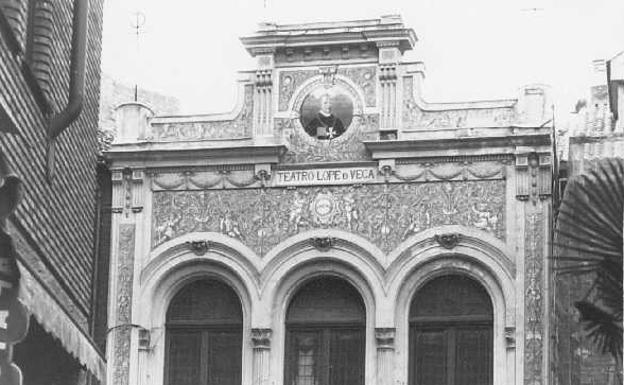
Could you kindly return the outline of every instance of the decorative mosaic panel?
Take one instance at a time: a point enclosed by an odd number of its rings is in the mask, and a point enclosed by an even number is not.
[[[204,140],[236,138],[247,137],[251,136],[253,109],[253,85],[245,85],[243,106],[238,116],[231,120],[196,122],[187,122],[165,123],[152,124],[151,129],[151,140],[156,141],[181,141]]]
[[[302,70],[298,71],[285,71],[280,73],[278,107],[279,111],[284,111],[288,109],[288,105],[296,89],[309,78],[319,74],[318,70]]]
[[[407,129],[424,129],[447,128],[478,127],[500,127],[509,126],[518,119],[513,108],[506,107],[490,108],[456,109],[449,109],[453,106],[451,104],[448,110],[434,111],[427,111],[419,107],[414,97],[413,82],[413,77],[405,77],[403,84],[403,104],[402,119],[403,127]]]
[[[132,320],[132,292],[134,268],[135,224],[120,224],[119,247],[119,252],[117,266],[117,308],[116,327],[114,370],[114,383],[122,385],[129,383],[129,368],[131,335],[130,331]]]
[[[538,211],[527,215],[525,226],[525,332],[525,385],[538,385],[544,383],[543,365],[544,333],[544,326],[545,300],[543,296],[544,278],[544,215]]]
[[[504,240],[504,212],[505,180],[500,180],[406,184],[379,184],[356,186],[315,187],[291,189],[259,189],[180,191],[154,191],[152,242],[153,247],[186,233],[202,231],[219,232],[240,240],[261,255],[285,239],[299,232],[315,228],[337,228],[359,234],[388,252],[412,235],[429,228],[442,225],[457,224],[473,227],[490,233]]]
[[[376,66],[367,66],[365,67],[356,67],[338,68],[337,74],[344,76],[350,79],[358,85],[364,97],[366,106],[371,107],[376,105]],[[279,111],[284,111],[288,109],[288,106],[295,91],[299,87],[307,80],[314,76],[320,75],[319,70],[314,70],[284,71],[280,73],[278,108]]]
[[[365,106],[370,107],[376,105],[376,66],[370,66],[366,67],[362,67],[338,68],[338,74],[345,76],[349,78],[360,87],[365,99]]]

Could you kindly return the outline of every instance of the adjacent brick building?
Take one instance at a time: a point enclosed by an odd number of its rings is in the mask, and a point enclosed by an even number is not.
[[[96,176],[101,44],[103,0],[0,0],[0,154],[8,166],[1,178],[12,172],[23,184],[23,195],[19,206],[6,223],[6,231],[12,238],[21,274],[19,297],[31,314],[29,335],[14,347],[13,360],[22,370],[25,384],[56,383],[70,384],[103,379],[105,366],[102,353],[93,342],[92,333],[97,323],[93,309],[98,294],[94,289],[97,243]],[[58,136],[49,132],[50,123],[67,107],[73,82],[82,83],[72,73],[72,56],[80,51],[80,43],[72,38],[81,20],[86,20],[84,98],[79,116]],[[86,19],[75,15],[84,2],[89,3]],[[48,157],[49,149],[54,149],[54,156]]]

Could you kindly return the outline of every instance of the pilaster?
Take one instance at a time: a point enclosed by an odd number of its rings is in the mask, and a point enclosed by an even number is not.
[[[395,342],[396,328],[375,328],[375,337],[377,345],[377,385],[392,385],[394,381]]]
[[[524,254],[523,265],[518,268],[523,270],[524,277],[522,289],[524,298],[523,337],[522,342],[518,341],[518,345],[522,344],[523,358],[523,371],[522,375],[524,384],[537,385],[548,383],[548,346],[549,342],[547,325],[548,309],[548,262],[549,255],[548,248],[550,201],[551,194],[552,156],[548,154],[539,154],[535,152],[530,152],[525,154],[518,154],[516,160],[516,198],[524,203]],[[511,337],[506,336],[509,348]],[[511,335],[511,331],[506,330],[506,334]]]
[[[111,251],[109,311],[109,335],[108,378],[113,384],[126,385],[137,383],[132,380],[138,378],[136,372],[140,370],[139,355],[139,329],[134,321],[134,294],[137,285],[136,276],[139,271],[137,256],[142,254],[142,241],[145,231],[142,225],[144,194],[144,170],[126,168],[112,170],[112,230],[115,235],[111,243]]]
[[[273,98],[272,94],[273,84],[274,55],[275,49],[255,49],[254,54],[257,58],[257,67],[254,86],[255,86],[253,115],[254,135],[255,138],[269,137],[273,136],[272,127],[272,102]]]

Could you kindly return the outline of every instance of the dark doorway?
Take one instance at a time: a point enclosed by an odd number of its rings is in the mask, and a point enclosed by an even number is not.
[[[409,385],[491,385],[493,376],[492,357],[492,331],[493,315],[490,297],[479,283],[467,277],[458,275],[450,275],[434,279],[423,286],[415,295],[410,308],[410,342]]]
[[[240,301],[235,292],[226,284],[213,280],[200,280],[187,285],[174,297],[168,309],[167,316],[165,383],[169,385],[241,385],[242,349],[242,311]]]
[[[286,336],[285,385],[364,385],[365,308],[359,293],[350,284],[340,279],[327,277],[313,280],[304,285],[293,298],[288,310],[286,320],[287,332]]]

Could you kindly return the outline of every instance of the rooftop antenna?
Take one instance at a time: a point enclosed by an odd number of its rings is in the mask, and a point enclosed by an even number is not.
[[[135,76],[134,97],[134,101],[138,103],[138,87],[139,69],[140,47],[140,36],[144,33],[143,28],[145,21],[145,16],[141,11],[136,11],[133,15],[130,25],[136,38],[136,50],[135,69],[136,71]]]

